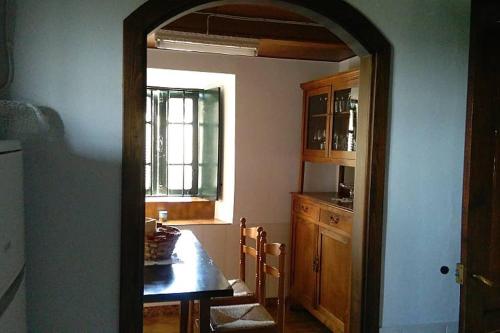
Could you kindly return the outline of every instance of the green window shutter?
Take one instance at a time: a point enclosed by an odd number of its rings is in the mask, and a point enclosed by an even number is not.
[[[222,149],[222,113],[220,100],[221,96],[220,88],[216,88],[203,91],[200,93],[198,113],[198,180],[199,192],[198,196],[204,198],[212,200],[216,200],[220,198],[221,191]]]

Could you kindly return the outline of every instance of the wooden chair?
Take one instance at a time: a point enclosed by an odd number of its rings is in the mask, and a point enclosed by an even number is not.
[[[239,278],[228,281],[234,291],[234,297],[213,298],[211,302],[211,305],[215,306],[237,304],[254,303],[258,302],[259,296],[260,274],[260,237],[263,230],[261,226],[246,228],[246,218],[242,217],[240,220],[240,247]],[[246,278],[246,258],[247,254],[255,259],[255,292],[252,291],[245,282]],[[255,247],[247,245],[247,238],[251,239],[255,241]]]
[[[260,268],[261,276],[259,288],[259,303],[219,306],[212,307],[210,312],[212,332],[253,333],[284,333],[285,305],[284,285],[285,281],[285,245],[278,243],[266,244],[266,232],[261,232],[261,245]],[[276,319],[265,309],[265,296],[266,274],[278,279],[278,302]],[[266,263],[266,255],[278,256],[279,260],[279,264],[277,268]]]

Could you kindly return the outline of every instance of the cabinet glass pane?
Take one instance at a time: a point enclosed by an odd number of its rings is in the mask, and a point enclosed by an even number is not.
[[[310,96],[308,99],[308,108],[307,131],[307,144],[305,148],[315,150],[326,150],[326,131],[328,107],[328,94],[319,94],[321,95]]]
[[[339,90],[334,92],[334,106],[331,148],[332,150],[343,151],[356,151],[357,118],[358,106],[358,88],[353,88],[351,89]]]

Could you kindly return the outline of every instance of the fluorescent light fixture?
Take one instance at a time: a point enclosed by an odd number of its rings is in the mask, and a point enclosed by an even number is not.
[[[229,55],[252,56],[256,56],[257,52],[256,48],[235,46],[223,45],[206,44],[190,42],[178,41],[165,40],[157,41],[157,47],[161,49],[165,49],[179,51],[195,52],[210,53]]]
[[[161,30],[156,35],[156,44],[157,48],[162,49],[193,52],[212,53],[228,55],[257,56],[259,40],[255,39],[203,34]]]

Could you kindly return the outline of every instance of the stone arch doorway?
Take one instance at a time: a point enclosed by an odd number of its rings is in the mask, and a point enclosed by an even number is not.
[[[387,120],[390,77],[391,45],[381,33],[364,15],[342,0],[331,0],[323,2],[314,2],[303,0],[260,0],[225,0],[221,1],[199,0],[149,0],[124,20],[123,87],[124,104],[123,133],[121,257],[120,286],[120,332],[142,332],[142,320],[144,212],[144,130],[147,47],[146,36],[162,24],[167,23],[196,10],[229,4],[248,4],[271,5],[284,8],[308,17],[326,27],[345,42],[361,59],[362,69],[371,76],[365,83],[368,94],[365,151],[360,159],[365,169],[366,179],[360,184],[363,203],[355,216],[355,222],[352,241],[353,253],[350,332],[375,332],[379,330],[384,200],[385,190]]]

